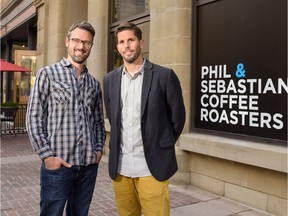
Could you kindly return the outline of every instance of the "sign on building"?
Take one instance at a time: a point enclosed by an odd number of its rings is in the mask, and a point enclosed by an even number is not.
[[[196,53],[195,51],[197,88],[196,103],[196,128],[271,139],[287,140],[287,96],[288,90],[287,67],[287,0],[218,0],[216,1],[200,1],[196,8]]]

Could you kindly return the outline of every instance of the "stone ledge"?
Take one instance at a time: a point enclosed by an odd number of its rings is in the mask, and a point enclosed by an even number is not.
[[[288,173],[287,166],[287,148],[284,146],[279,146],[268,144],[258,143],[250,141],[244,141],[236,139],[220,137],[211,135],[194,133],[189,133],[185,134],[182,134],[179,139],[179,145],[180,149],[192,152],[210,156],[228,160],[241,163],[263,168],[281,172]]]

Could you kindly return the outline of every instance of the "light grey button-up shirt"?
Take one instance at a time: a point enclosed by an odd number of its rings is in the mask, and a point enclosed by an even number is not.
[[[141,100],[142,84],[144,73],[144,69],[145,59],[143,64],[139,70],[133,77],[124,69],[122,73],[121,92],[121,130],[122,134],[121,141],[121,147],[119,160],[118,173],[125,176],[130,177],[142,177],[151,175],[149,170],[144,156],[144,152],[141,131]]]

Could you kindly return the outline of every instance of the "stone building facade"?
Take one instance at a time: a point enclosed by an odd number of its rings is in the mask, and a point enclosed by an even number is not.
[[[243,139],[236,136],[224,136],[209,131],[203,132],[191,129],[195,127],[194,120],[195,111],[193,110],[194,82],[195,77],[192,76],[194,64],[192,51],[194,43],[193,24],[194,14],[193,5],[197,1],[187,0],[147,0],[138,2],[144,2],[144,9],[138,13],[122,19],[138,23],[144,33],[145,47],[144,54],[153,62],[174,69],[180,80],[187,114],[185,128],[176,145],[179,170],[171,180],[171,184],[193,185],[217,194],[259,209],[272,214],[283,216],[287,215],[287,146],[271,140],[269,143],[251,139]],[[37,12],[37,69],[54,62],[67,55],[64,40],[68,28],[74,21],[86,20],[94,26],[96,34],[90,56],[87,63],[90,72],[102,83],[104,75],[112,69],[114,64],[112,34],[121,20],[113,19],[113,5],[122,1],[90,0],[34,0],[34,6]],[[108,133],[107,142],[109,139],[109,124],[107,120],[106,127]],[[105,154],[109,154],[108,144],[106,145]]]

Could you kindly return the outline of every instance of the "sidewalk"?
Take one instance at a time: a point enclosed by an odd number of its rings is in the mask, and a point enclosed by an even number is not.
[[[39,215],[39,178],[40,160],[31,147],[26,134],[14,136],[2,136],[1,141],[1,216],[35,216]],[[261,212],[211,193],[204,191],[192,186],[180,186],[170,185],[171,211],[171,216],[268,216],[268,214]],[[96,185],[94,194],[90,209],[89,215],[104,216],[116,216],[118,215],[111,181],[108,174],[107,163],[107,157],[104,156],[99,167]]]

